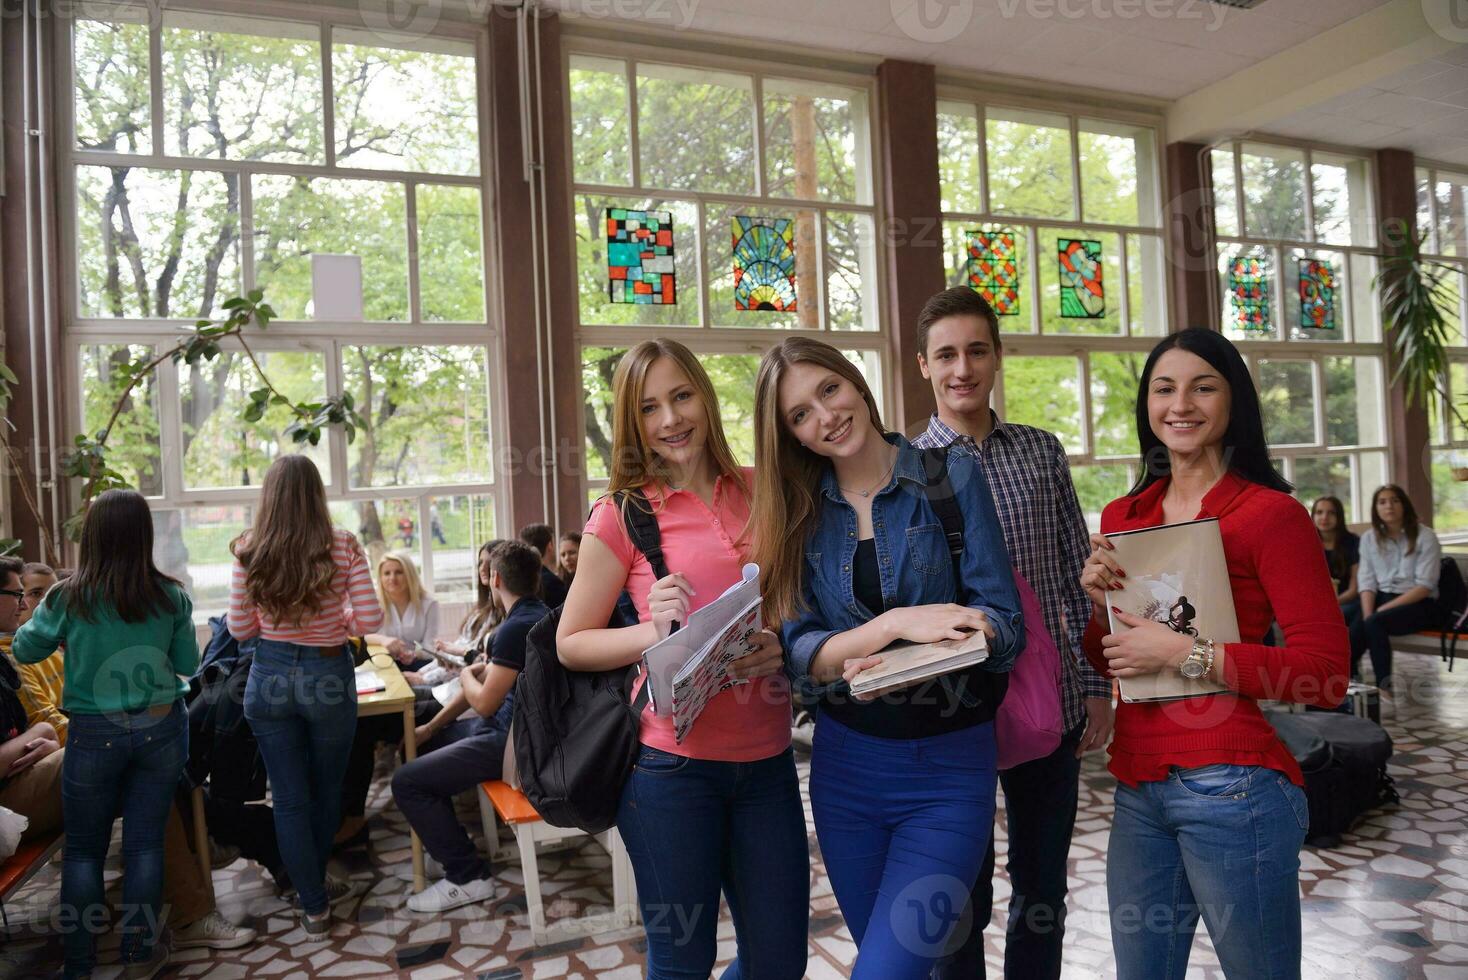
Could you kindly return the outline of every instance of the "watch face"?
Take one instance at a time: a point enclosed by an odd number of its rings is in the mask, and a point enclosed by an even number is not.
[[[1183,676],[1188,679],[1198,679],[1204,674],[1205,666],[1200,660],[1190,657],[1181,664],[1180,669]]]

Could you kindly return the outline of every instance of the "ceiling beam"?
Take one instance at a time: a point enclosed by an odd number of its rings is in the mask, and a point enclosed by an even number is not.
[[[1167,139],[1208,143],[1231,136],[1268,128],[1275,121],[1370,84],[1424,61],[1461,47],[1468,39],[1468,24],[1454,25],[1452,7],[1457,0],[1395,0],[1177,100],[1168,110]]]

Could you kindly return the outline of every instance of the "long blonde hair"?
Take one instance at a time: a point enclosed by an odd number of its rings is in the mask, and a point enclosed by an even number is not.
[[[379,604],[385,614],[392,606],[384,590],[382,574],[383,565],[389,561],[396,562],[402,570],[407,583],[409,606],[416,611],[421,612],[424,593],[421,580],[417,568],[410,555],[403,551],[385,552],[378,560],[376,568],[376,588]]]
[[[660,338],[641,342],[627,352],[618,364],[613,381],[614,404],[613,413],[612,456],[607,494],[647,487],[651,484],[668,482],[667,467],[645,439],[640,410],[649,369],[660,357],[670,358],[686,375],[705,410],[707,425],[706,452],[710,453],[720,474],[736,482],[747,496],[750,489],[726,439],[722,425],[717,394],[707,373],[692,352],[678,341]]]
[[[761,569],[765,622],[782,623],[800,612],[804,549],[819,516],[818,492],[821,480],[829,461],[801,445],[785,425],[779,403],[779,388],[787,371],[795,364],[806,363],[827,369],[854,385],[869,408],[871,422],[879,432],[885,432],[878,407],[862,374],[840,351],[824,342],[795,336],[780,342],[763,355],[756,382],[754,417],[756,440],[755,488],[751,522],[754,541],[754,560]]]
[[[244,568],[247,599],[278,623],[290,623],[298,627],[308,616],[318,613],[330,590],[337,568],[332,556],[333,530],[323,483],[315,464],[302,454],[280,456],[267,471],[261,490],[259,508],[252,527],[231,541],[231,551]]]

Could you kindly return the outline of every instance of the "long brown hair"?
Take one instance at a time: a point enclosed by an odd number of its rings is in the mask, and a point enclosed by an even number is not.
[[[319,613],[337,570],[332,556],[333,530],[324,486],[315,464],[302,454],[281,455],[267,470],[261,491],[259,508],[252,527],[231,542],[231,551],[244,568],[247,599],[277,622],[299,626],[307,617]]]
[[[677,340],[660,338],[641,342],[629,350],[618,363],[613,382],[614,396],[612,454],[607,494],[668,482],[667,466],[646,441],[640,412],[648,370],[659,358],[668,357],[684,372],[698,396],[706,414],[707,432],[705,451],[711,454],[719,474],[732,480],[748,495],[750,490],[728,444],[722,425],[717,394],[707,373],[692,352]]]
[[[885,433],[878,406],[863,375],[839,350],[821,341],[791,336],[767,351],[761,362],[756,383],[754,417],[756,437],[755,495],[751,521],[754,540],[754,560],[761,569],[765,622],[780,623],[793,617],[800,609],[801,584],[805,546],[819,516],[818,489],[828,461],[801,445],[784,423],[779,404],[779,388],[786,371],[795,364],[809,363],[829,370],[855,386],[869,408],[871,421],[878,432]]]
[[[1322,503],[1326,504],[1334,511],[1337,521],[1336,532],[1336,546],[1327,552],[1327,565],[1333,579],[1340,580],[1345,578],[1349,570],[1345,550],[1341,545],[1350,532],[1346,525],[1343,502],[1336,496],[1325,496],[1315,500],[1310,507],[1313,522],[1315,511]],[[1324,544],[1324,532],[1317,530]]]
[[[1373,493],[1370,511],[1370,522],[1380,541],[1389,538],[1388,529],[1378,514],[1377,507],[1378,498],[1383,492],[1390,491],[1397,495],[1402,506],[1403,514],[1403,529],[1409,545],[1407,553],[1411,554],[1415,550],[1420,525],[1415,509],[1410,499],[1402,488],[1395,484],[1384,484]]]
[[[123,622],[140,623],[155,615],[177,613],[174,601],[164,587],[165,582],[181,587],[179,581],[159,571],[153,561],[153,519],[145,498],[133,490],[113,489],[100,494],[86,512],[81,535],[78,566],[73,575],[48,593],[46,602],[63,601],[68,612],[87,622],[95,622],[98,607],[109,607]]]

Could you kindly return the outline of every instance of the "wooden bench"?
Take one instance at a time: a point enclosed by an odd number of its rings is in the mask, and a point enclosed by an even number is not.
[[[610,915],[590,914],[574,920],[559,920],[551,927],[547,922],[539,871],[537,844],[556,842],[584,835],[580,829],[555,827],[546,823],[522,793],[502,780],[482,782],[478,795],[485,838],[493,857],[496,853],[498,838],[497,818],[510,826],[515,834],[525,887],[528,914],[534,943],[539,946],[630,926],[638,921],[635,886],[629,859],[615,827],[595,836],[611,857],[613,908]]]
[[[62,845],[65,836],[59,833],[51,837],[21,845],[15,854],[0,864],[0,918],[8,934],[9,928],[8,918],[4,911],[4,901],[42,870]]]

